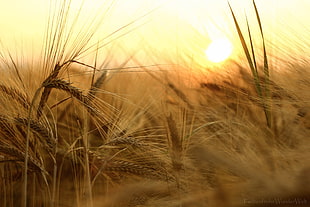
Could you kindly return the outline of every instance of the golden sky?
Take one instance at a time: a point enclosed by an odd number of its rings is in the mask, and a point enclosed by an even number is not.
[[[94,43],[121,27],[133,21],[134,23],[123,29],[115,35],[107,39],[105,43],[113,42],[105,47],[124,56],[132,53],[139,55],[149,52],[147,56],[155,61],[168,61],[177,57],[190,56],[199,62],[205,58],[204,51],[213,40],[222,37],[226,38],[232,42],[234,49],[233,55],[238,56],[240,52],[240,45],[231,14],[226,0],[121,0],[115,1],[103,0],[85,0],[82,9],[81,15],[76,28],[72,34],[78,36],[78,32],[84,32],[93,28],[86,26],[96,23],[95,18],[103,19],[101,26],[97,28],[97,32],[93,39]],[[309,50],[310,27],[309,22],[310,1],[306,0],[257,0],[256,3],[259,10],[270,54],[283,58],[287,56],[307,59],[304,54]],[[53,6],[57,7],[56,0],[26,0],[0,0],[0,38],[2,50],[8,49],[11,51],[19,53],[22,47],[23,53],[30,50],[32,54],[37,55],[42,46],[49,12]],[[248,0],[229,0],[243,30],[246,34],[246,26],[245,15],[248,16],[255,43],[260,46],[260,38],[252,2]],[[70,16],[74,17],[78,13],[81,0],[73,0]],[[112,5],[111,9],[107,12],[108,5]]]

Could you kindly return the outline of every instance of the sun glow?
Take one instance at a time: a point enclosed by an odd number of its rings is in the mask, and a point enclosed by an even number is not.
[[[217,63],[221,62],[225,60],[231,55],[233,48],[231,43],[228,39],[224,38],[219,39],[213,40],[206,50],[205,53],[209,61],[216,63]]]

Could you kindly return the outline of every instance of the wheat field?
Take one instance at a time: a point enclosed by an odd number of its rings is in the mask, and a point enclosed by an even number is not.
[[[57,13],[59,18],[51,19],[42,57],[37,62],[18,60],[5,51],[0,51],[0,175],[0,206],[6,207],[19,206],[66,207],[72,206],[135,207],[150,206],[181,207],[222,207],[310,206],[310,95],[309,64],[295,62],[284,66],[287,72],[275,71],[269,66],[270,75],[266,76],[266,65],[259,62],[253,72],[246,62],[228,61],[225,65],[225,70],[196,73],[181,64],[143,66],[127,67],[126,63],[109,62],[109,68],[95,61],[89,65],[78,59],[88,48],[89,33],[79,42],[73,41],[73,46],[64,41],[72,38],[66,28],[66,16],[71,6],[65,3]]]

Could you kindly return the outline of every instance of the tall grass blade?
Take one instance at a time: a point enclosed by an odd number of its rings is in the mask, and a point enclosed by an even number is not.
[[[238,34],[240,40],[245,54],[250,67],[251,71],[253,75],[255,87],[259,95],[259,96],[263,96],[262,95],[258,78],[255,71],[255,67],[252,60],[251,56],[244,38],[237,20],[233,11],[230,4],[228,2],[230,9],[230,10],[232,14],[234,21]]]
[[[263,40],[264,63],[264,81],[262,84],[260,81],[259,75],[258,73],[256,61],[253,44],[252,37],[247,19],[246,18],[247,23],[247,27],[250,40],[251,49],[253,57],[253,61],[252,59],[244,38],[240,28],[238,22],[232,9],[230,4],[228,3],[231,12],[233,17],[234,21],[238,34],[240,40],[243,48],[253,76],[255,88],[262,103],[264,112],[265,114],[267,125],[270,129],[271,125],[271,117],[270,104],[268,104],[269,99],[270,101],[269,82],[269,73],[267,57],[264,40],[262,27],[260,19],[256,5],[254,0],[253,1],[253,2],[257,18],[257,20],[259,24],[260,30]],[[263,94],[263,89],[261,88],[264,88],[264,92]]]
[[[250,67],[253,74],[255,73],[254,71],[254,67],[252,61],[249,51],[244,38],[240,28],[238,22],[232,9],[230,4],[228,2],[230,9],[230,10],[232,14],[234,21],[238,34],[240,40],[245,53],[247,59]]]
[[[259,79],[257,67],[257,65],[256,61],[254,48],[252,38],[251,31],[249,25],[248,18],[246,17],[247,26],[248,32],[250,43],[251,49],[253,60],[253,65],[255,69],[255,74],[252,75],[256,75],[258,79]]]
[[[263,49],[264,61],[264,83],[265,97],[270,100],[271,96],[270,91],[270,78],[268,62],[266,50],[265,41],[262,26],[260,18],[256,4],[254,0],[253,1],[253,3],[257,19],[259,25],[260,31],[262,38]],[[268,126],[271,127],[271,113],[270,104],[267,103],[266,108],[266,112],[265,110],[267,121]]]

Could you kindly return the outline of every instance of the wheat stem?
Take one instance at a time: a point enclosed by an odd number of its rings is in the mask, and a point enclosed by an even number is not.
[[[28,176],[28,164],[29,148],[30,136],[31,120],[31,116],[35,102],[42,88],[43,87],[41,87],[37,89],[31,103],[30,107],[28,111],[28,120],[27,127],[25,152],[24,167],[24,178],[23,193],[22,204],[23,207],[27,207],[27,194]]]

